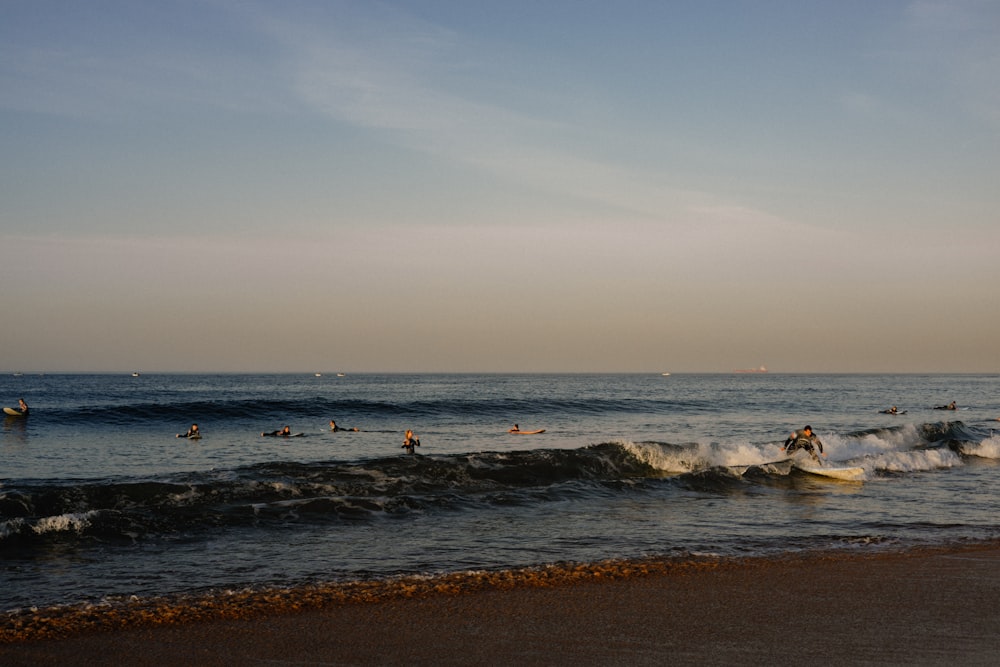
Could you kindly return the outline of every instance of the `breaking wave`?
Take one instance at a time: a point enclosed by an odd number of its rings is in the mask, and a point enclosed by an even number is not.
[[[45,539],[137,540],[150,535],[180,534],[226,527],[302,521],[355,521],[420,512],[451,511],[481,506],[541,503],[574,497],[661,490],[666,486],[718,493],[730,486],[793,475],[781,462],[780,443],[677,444],[654,442],[610,442],[577,449],[546,449],[430,456],[393,456],[357,462],[265,463],[226,470],[175,474],[156,479],[128,479],[24,483],[0,488],[0,548]],[[960,422],[901,426],[825,437],[828,452],[833,452],[838,462],[863,467],[868,475],[909,473],[964,465],[967,457],[1000,459],[1000,436],[978,437]]]

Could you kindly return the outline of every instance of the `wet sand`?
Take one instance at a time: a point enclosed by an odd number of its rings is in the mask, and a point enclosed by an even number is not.
[[[931,664],[995,665],[1000,654],[1000,545],[965,549],[865,556],[828,555],[791,559],[712,562],[680,567],[631,569],[626,576],[594,570],[589,575],[545,583],[525,581],[474,587],[434,587],[371,602],[341,602],[295,612],[154,626],[130,626],[110,631],[90,631],[60,639],[41,639],[0,644],[0,665],[226,665],[285,664],[308,665],[633,665],[692,664],[704,665]]]

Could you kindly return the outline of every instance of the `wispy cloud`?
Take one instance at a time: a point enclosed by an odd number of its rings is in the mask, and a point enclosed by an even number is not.
[[[602,206],[623,219],[656,220],[685,224],[685,213],[694,206],[733,204],[711,194],[687,189],[654,170],[633,168],[630,164],[596,157],[584,138],[607,131],[572,124],[574,100],[566,97],[554,104],[550,91],[534,88],[528,83],[518,90],[506,84],[508,104],[496,103],[496,95],[482,95],[482,81],[490,76],[492,50],[503,47],[470,44],[441,26],[429,25],[402,12],[380,13],[378,25],[346,16],[344,23],[319,27],[274,20],[265,24],[272,35],[284,43],[290,69],[289,78],[303,103],[337,122],[383,132],[384,139],[459,166],[479,170],[491,178],[576,201]],[[541,106],[546,113],[527,114],[522,109]],[[544,105],[532,105],[525,100],[546,98]]]

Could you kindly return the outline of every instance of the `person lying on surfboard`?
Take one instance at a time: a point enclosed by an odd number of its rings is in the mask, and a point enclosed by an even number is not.
[[[508,433],[515,434],[520,434],[531,435],[544,433],[546,429],[542,429],[530,431],[522,431],[519,427],[519,425],[515,423],[511,429],[508,429]]]
[[[293,437],[293,436],[290,430],[290,426],[287,425],[280,430],[269,432],[262,432],[260,436],[267,437]],[[300,433],[296,433],[294,436],[304,435]]]
[[[201,435],[198,424],[194,423],[196,424],[192,424],[188,431],[184,434],[178,434],[174,437],[182,438],[196,439],[201,437]]]
[[[341,431],[351,431],[356,432],[360,430],[357,427],[349,428],[344,428],[337,425],[334,420],[331,419],[329,423],[330,430],[334,432]]]
[[[819,453],[826,457],[826,455],[823,451],[823,445],[819,438],[814,434],[810,425],[806,425],[805,427],[792,433],[786,440],[781,450],[791,454],[800,449],[807,451],[814,460],[818,461],[819,458],[815,450],[818,449]]]

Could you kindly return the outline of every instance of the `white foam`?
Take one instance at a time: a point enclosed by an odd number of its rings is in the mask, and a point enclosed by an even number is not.
[[[659,471],[667,473],[680,473],[689,472],[694,469],[694,465],[690,459],[695,458],[686,452],[680,452],[668,451],[661,447],[652,444],[625,442],[617,443],[627,452],[631,454],[641,462]]]
[[[41,518],[31,527],[32,531],[39,535],[52,532],[63,532],[70,531],[81,532],[91,525],[91,519],[99,514],[94,510],[83,513],[71,513]]]
[[[914,451],[904,451],[888,452],[875,456],[870,457],[871,464],[875,469],[893,472],[912,472],[956,467],[963,465],[961,457],[950,449],[939,448]]]
[[[963,454],[982,458],[993,459],[1000,459],[1000,435],[992,435],[992,436],[976,444],[963,444],[961,448]]]
[[[711,467],[726,467],[758,465],[786,458],[778,445],[757,445],[746,442],[719,444],[711,444],[699,443],[679,449],[671,449],[652,443],[618,442],[620,446],[643,463],[657,470],[667,473],[684,473]]]
[[[16,518],[6,521],[0,523],[0,540],[18,534],[23,529],[26,524],[25,520],[22,518]]]
[[[836,456],[837,460],[846,460],[877,456],[887,453],[896,452],[907,452],[926,443],[917,428],[910,423],[899,428],[870,433],[860,437],[847,437],[836,434],[831,434],[822,436],[826,452]]]

